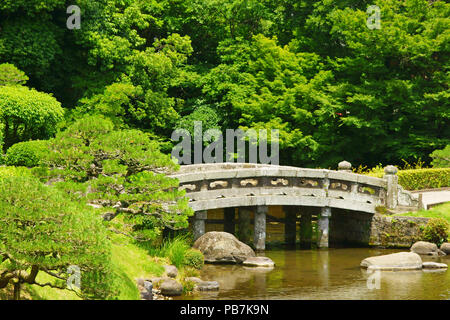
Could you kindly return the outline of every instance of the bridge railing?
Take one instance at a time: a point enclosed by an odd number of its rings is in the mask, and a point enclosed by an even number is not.
[[[179,179],[181,188],[185,190],[194,208],[223,208],[233,203],[262,204],[287,204],[291,202],[296,205],[302,204],[316,206],[326,206],[371,212],[375,212],[375,207],[383,205],[392,207],[393,198],[398,198],[399,189],[398,185],[393,187],[392,179],[386,178],[377,178],[353,173],[340,163],[339,171],[323,169],[312,169],[292,167],[254,164],[224,163],[222,164],[210,164],[182,166],[180,171],[172,176]],[[265,198],[264,202],[261,198]]]

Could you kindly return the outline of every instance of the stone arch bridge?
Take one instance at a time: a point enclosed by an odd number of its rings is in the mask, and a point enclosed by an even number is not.
[[[350,163],[344,161],[339,164],[338,171],[323,169],[312,169],[284,166],[241,163],[229,163],[190,165],[181,166],[180,171],[171,176],[179,180],[181,188],[185,190],[191,208],[196,212],[193,221],[194,237],[199,238],[205,231],[205,222],[208,210],[217,209],[224,209],[225,215],[224,223],[226,231],[234,233],[234,208],[239,208],[239,221],[249,226],[249,210],[254,212],[254,245],[257,250],[264,250],[266,238],[266,218],[269,206],[283,206],[286,210],[286,232],[295,238],[297,212],[300,207],[316,209],[318,222],[317,247],[329,247],[329,222],[333,212],[350,212],[359,215],[374,215],[379,207],[394,209],[400,206],[417,207],[417,201],[413,196],[398,185],[397,168],[387,165],[383,179],[352,173]],[[311,214],[303,209],[300,219],[300,239],[306,243],[311,235]]]

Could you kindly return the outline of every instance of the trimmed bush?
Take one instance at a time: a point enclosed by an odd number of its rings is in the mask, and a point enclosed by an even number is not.
[[[48,152],[48,141],[44,140],[37,140],[33,141],[21,142],[10,147],[7,151],[5,158],[5,164],[11,166],[17,166],[34,167],[39,165],[41,160]]]
[[[25,74],[24,72],[16,68],[13,64],[5,63],[4,64],[0,64],[0,86],[11,85],[24,85],[29,79]]]
[[[425,169],[403,170],[398,171],[399,183],[405,190],[417,190],[439,188],[446,187],[450,187],[450,168],[434,168],[430,169]]]
[[[415,169],[399,170],[397,174],[399,179],[399,183],[405,190],[416,190],[440,188],[450,186],[450,168],[422,168],[420,169]],[[384,169],[380,166],[375,167],[375,168],[367,170],[365,167],[361,167],[353,171],[356,173],[363,174],[379,178],[384,178]]]
[[[194,249],[190,249],[185,253],[184,260],[184,264],[185,266],[189,266],[199,270],[203,268],[204,262],[204,258],[203,253],[198,250]]]
[[[430,242],[434,243],[439,246],[443,243],[447,241],[449,234],[450,229],[450,225],[445,219],[441,218],[431,218],[426,225],[423,230],[423,239]]]
[[[7,149],[16,143],[23,141],[51,138],[56,132],[58,122],[62,120],[64,115],[64,110],[59,102],[51,95],[21,86],[0,86],[0,122],[2,123],[3,149]]]

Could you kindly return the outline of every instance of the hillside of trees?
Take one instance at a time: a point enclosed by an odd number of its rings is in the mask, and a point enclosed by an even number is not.
[[[169,153],[173,144],[169,139],[174,128],[188,127],[195,121],[203,121],[204,128],[280,129],[280,164],[308,167],[333,167],[344,158],[355,165],[402,164],[402,159],[411,162],[421,159],[429,163],[431,152],[450,143],[449,73],[450,5],[447,1],[407,0],[351,0],[112,0],[16,0],[0,2],[0,84],[0,105],[2,109],[3,145],[4,152],[15,143],[32,139],[47,139],[83,116],[100,114],[110,119],[118,129],[139,129],[159,141],[164,152]],[[368,28],[366,10],[372,4],[381,8],[380,29]],[[67,7],[74,4],[81,9],[80,29],[69,29]],[[23,107],[26,99],[33,100],[32,107]]]

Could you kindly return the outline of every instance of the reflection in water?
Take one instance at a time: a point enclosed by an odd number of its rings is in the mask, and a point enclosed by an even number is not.
[[[184,299],[321,299],[390,299],[395,300],[418,299],[450,299],[450,271],[386,271],[380,272],[379,289],[369,289],[368,283],[369,273],[358,266],[365,257],[393,253],[401,250],[371,249],[330,249],[328,250],[287,250],[267,251],[265,255],[272,259],[276,264],[274,269],[254,268],[232,265],[205,265],[200,276],[203,280],[214,280],[220,283],[220,292],[202,292],[180,298]],[[433,259],[424,256],[423,261],[434,261],[450,264],[450,256]]]
[[[322,287],[328,287],[329,283],[329,251],[327,250],[320,250],[317,252],[318,256],[318,265],[317,269],[321,280]]]

